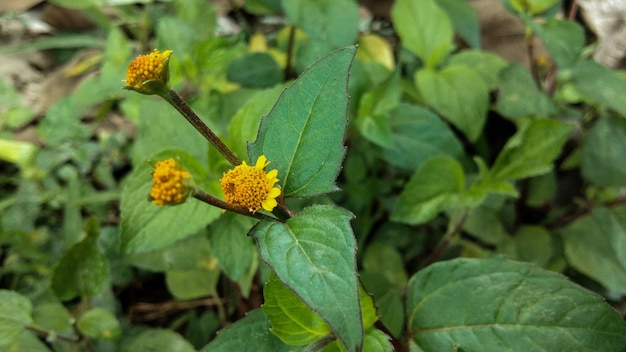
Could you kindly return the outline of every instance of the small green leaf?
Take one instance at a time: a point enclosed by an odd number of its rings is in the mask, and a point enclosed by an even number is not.
[[[584,177],[591,182],[599,186],[608,187],[613,186],[618,187],[626,185],[626,164],[623,159],[626,154],[626,124],[624,120],[611,116],[604,116],[595,122],[584,138],[581,157],[581,170]]]
[[[128,352],[163,351],[174,352],[195,352],[195,348],[179,334],[171,330],[165,329],[150,329],[139,335],[130,345],[126,350]]]
[[[270,332],[270,324],[262,309],[257,309],[247,313],[246,317],[243,318],[221,330],[213,341],[201,349],[200,352],[255,352],[262,351],[285,352],[294,351],[293,346],[289,346],[285,344],[278,338]]]
[[[285,343],[289,345],[306,345],[321,339],[325,336],[331,333],[330,328],[322,318],[303,303],[301,299],[291,290],[286,286],[273,274],[269,281],[265,283],[263,291],[264,300],[263,309],[270,322],[272,333],[277,336]]]
[[[451,56],[449,61],[449,65],[470,67],[483,78],[484,81],[487,85],[489,90],[492,90],[498,87],[498,78],[500,71],[509,64],[499,56],[495,54],[479,50],[464,50],[459,53]]]
[[[361,98],[358,111],[358,116],[355,122],[357,127],[363,136],[372,142],[388,149],[392,143],[391,130],[389,119],[389,111],[397,106],[400,101],[400,80],[399,71],[396,71],[380,85],[365,93]]]
[[[465,178],[462,166],[456,161],[446,156],[440,156],[429,159],[416,171],[402,191],[391,216],[392,221],[397,221],[413,225],[427,222],[435,217],[439,212],[459,205],[459,194],[463,192],[465,187]]]
[[[0,292],[0,346],[6,345],[13,342],[22,332],[25,326],[29,325],[33,322],[31,316],[32,310],[32,305],[30,300],[26,297],[16,292],[2,289]]]
[[[234,281],[238,280],[250,267],[256,254],[256,248],[251,237],[247,236],[248,232],[258,221],[248,217],[243,217],[231,212],[227,212],[209,226],[208,232],[212,247],[213,254],[217,259],[219,264],[226,274]]]
[[[121,197],[121,251],[126,254],[152,251],[166,246],[194,234],[217,218],[221,213],[219,208],[212,207],[193,198],[188,199],[185,203],[175,206],[158,206],[151,203],[148,199],[152,185],[152,173],[155,167],[149,162],[143,162],[137,166],[125,181]],[[182,150],[166,150],[151,157],[152,163],[172,157],[178,160],[182,167],[188,170],[199,188],[210,194],[219,194],[221,190],[217,180],[211,180],[207,175],[207,171],[193,156]]]
[[[448,15],[453,25],[455,30],[466,43],[473,48],[480,48],[480,24],[475,10],[468,2],[455,0],[436,0],[437,5]]]
[[[354,44],[357,38],[359,22],[359,15],[358,8],[355,2],[351,0],[291,0],[282,2],[283,9],[287,17],[292,24],[301,29],[313,39],[325,42],[333,49]]]
[[[519,226],[519,228],[513,236],[498,244],[498,248],[499,252],[506,254],[508,258],[521,261],[535,263],[545,268],[553,254],[552,236],[544,227],[529,225]]]
[[[200,234],[185,238],[163,248],[149,252],[136,253],[125,256],[126,261],[130,264],[151,271],[164,272],[170,270],[191,270],[203,268],[215,268],[217,264],[215,259],[212,253],[210,243],[205,233],[200,230]]]
[[[359,350],[363,342],[363,325],[359,300],[359,289],[356,273],[356,242],[349,222],[353,215],[347,210],[331,206],[316,205],[305,209],[285,223],[270,221],[262,221],[253,228],[251,233],[257,242],[262,259],[270,266],[280,280],[292,290],[313,310],[319,314],[349,351]]]
[[[281,68],[269,54],[257,52],[251,53],[232,61],[228,68],[227,75],[227,79],[232,82],[238,83],[244,86],[257,88],[270,87],[282,81],[283,77],[283,73]]]
[[[85,335],[91,338],[98,339],[103,339],[107,340],[119,338],[121,331],[120,324],[114,315],[110,312],[102,308],[93,308],[84,313],[77,322],[78,329]]]
[[[481,260],[475,259],[457,259],[433,264],[412,277],[408,284],[407,301],[408,332],[411,339],[424,351],[442,351],[454,349],[468,351],[529,351],[533,350],[552,351],[618,351],[626,345],[626,325],[620,316],[599,296],[574,284],[562,275],[540,269],[533,265],[494,258]]]
[[[392,284],[384,273],[376,271],[361,271],[360,277],[368,292],[374,296],[377,309],[376,313],[387,328],[394,336],[399,337],[402,335],[404,326],[405,316],[403,299],[405,287],[399,289]]]
[[[85,231],[87,235],[83,240],[69,248],[63,255],[55,268],[52,276],[51,287],[59,299],[63,301],[72,299],[78,297],[84,297],[97,295],[109,285],[109,270],[108,261],[98,246],[99,226],[96,218],[91,218],[85,226]]]
[[[556,106],[552,100],[538,89],[533,80],[529,71],[519,64],[515,63],[500,71],[499,78],[500,82],[498,96],[498,100],[496,104],[496,108],[499,113],[507,117],[514,119],[530,116],[545,117],[555,114],[557,110]]]
[[[383,158],[391,164],[405,169],[414,170],[418,168],[427,160],[436,156],[446,155],[458,159],[463,153],[463,147],[449,127],[437,116],[430,111],[418,106],[402,103],[390,112],[390,119],[392,131],[392,147],[383,150]]]
[[[616,110],[622,117],[626,117],[626,99],[623,98],[626,96],[626,82],[622,79],[613,71],[591,60],[585,60],[575,65],[571,70],[571,81],[578,92],[587,100],[605,107]]]
[[[437,6],[434,0],[420,0],[419,2],[412,0],[397,0],[394,4],[391,13],[392,21],[397,32],[402,42],[402,45],[419,57],[425,64],[427,68],[432,69],[442,62],[454,48],[453,39],[453,27],[449,18],[443,10]]]
[[[363,270],[378,273],[384,276],[389,283],[393,284],[396,288],[401,288],[405,286],[408,280],[407,274],[405,270],[403,259],[399,253],[391,246],[380,243],[372,243],[367,247],[362,260],[362,264]]]
[[[417,71],[415,78],[417,87],[427,104],[432,107],[465,134],[470,141],[475,141],[480,135],[484,125],[489,104],[489,90],[482,77],[472,69],[464,66],[448,66],[440,71],[433,70],[428,68]]]
[[[553,166],[553,162],[559,155],[574,126],[552,119],[528,119],[522,121],[518,131],[509,140],[498,156],[491,171],[491,175],[498,180],[515,180],[543,174],[549,172]]]
[[[216,288],[220,273],[216,268],[202,268],[204,269],[188,270],[171,270],[166,272],[166,282],[168,289],[176,299],[183,300],[189,300],[209,296],[216,296]]]
[[[626,295],[626,207],[622,206],[611,210],[601,207],[597,207],[592,210],[591,214],[581,217],[563,229],[563,239],[565,246],[565,254],[568,261],[573,267],[597,281],[614,294],[619,295]]]
[[[32,352],[50,352],[50,349],[40,340],[38,336],[28,330],[24,330],[24,331],[8,344],[4,345],[0,344],[0,348],[4,351],[17,352],[25,351]]]
[[[574,21],[568,21],[557,19],[550,19],[543,23],[539,23],[531,21],[533,28],[546,47],[552,58],[560,69],[565,68],[573,64],[581,55],[585,42],[585,35],[583,27]]]
[[[268,116],[262,119],[257,140],[248,146],[250,160],[256,160],[261,155],[265,155],[271,163],[270,168],[278,169],[278,179],[285,196],[307,197],[337,190],[335,180],[340,170],[345,151],[343,141],[346,125],[348,103],[347,90],[348,75],[355,52],[354,46],[338,50],[319,61],[302,74],[296,82],[283,93]]]
[[[44,329],[59,332],[63,332],[70,328],[73,318],[65,307],[60,303],[56,302],[52,303],[43,303],[35,306],[33,312],[33,319],[36,326]]]
[[[506,0],[516,11],[533,15],[537,15],[545,12],[554,7],[560,0]]]
[[[364,338],[363,351],[372,352],[385,352],[394,351],[393,345],[391,343],[388,335],[381,331],[376,329],[370,329],[365,333]],[[324,352],[345,352],[345,348],[336,341],[332,341],[319,351]]]

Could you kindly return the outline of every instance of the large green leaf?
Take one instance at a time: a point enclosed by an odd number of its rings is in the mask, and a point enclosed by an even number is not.
[[[578,92],[582,95],[584,99],[603,106],[616,110],[622,117],[626,117],[626,99],[623,98],[626,96],[626,82],[622,79],[613,71],[591,60],[585,60],[572,67],[571,76],[571,81]]]
[[[538,89],[533,80],[529,71],[519,64],[515,63],[500,71],[499,82],[498,100],[496,104],[496,108],[499,113],[509,118],[513,119],[531,116],[546,117],[555,114],[557,110],[556,106],[550,98]]]
[[[180,335],[172,330],[166,329],[150,329],[140,334],[124,351],[131,352],[159,351],[178,352],[194,352],[195,348]]]
[[[163,247],[194,234],[199,230],[217,218],[221,213],[220,209],[210,206],[195,199],[188,199],[185,203],[175,206],[158,206],[151,203],[148,199],[152,183],[153,164],[147,161],[139,164],[125,181],[121,198],[121,250],[126,254],[152,251]],[[197,185],[206,192],[212,194],[219,194],[220,191],[218,181],[208,179],[205,168],[193,157],[187,152],[180,150],[166,150],[155,155],[149,160],[153,163],[172,157],[178,160],[180,164],[190,172]]]
[[[581,153],[581,170],[584,177],[591,182],[599,186],[621,186],[626,185],[626,162],[623,161],[626,154],[626,122],[622,119],[612,116],[606,116],[599,119],[588,132],[584,140]]]
[[[383,150],[383,157],[391,164],[405,169],[414,170],[418,168],[427,160],[435,156],[445,155],[458,159],[463,153],[462,145],[448,126],[437,116],[430,111],[418,106],[402,103],[390,112],[390,119],[392,135],[392,145],[388,148]]]
[[[425,64],[427,68],[433,69],[446,58],[447,55],[454,49],[453,38],[453,27],[451,21],[443,10],[437,6],[434,0],[422,0],[418,1],[410,0],[397,0],[394,4],[391,14],[394,26],[402,42],[402,45],[419,57]]]
[[[26,297],[16,292],[7,290],[0,290],[0,346],[6,345],[14,341],[23,331],[25,326],[29,325],[33,322],[31,316],[32,310],[32,305],[30,300]]]
[[[76,325],[80,332],[86,336],[96,339],[118,339],[121,331],[119,322],[113,314],[107,310],[102,308],[93,308],[84,313],[78,320]]]
[[[562,275],[540,269],[534,265],[494,258],[485,260],[469,259],[458,259],[434,264],[413,276],[408,284],[407,300],[408,332],[412,340],[424,351],[462,350],[467,351],[617,351],[626,346],[626,325],[622,319],[601,297],[574,284]]]
[[[109,268],[107,259],[98,247],[99,227],[96,218],[91,218],[85,226],[86,237],[81,241],[72,246],[64,253],[53,272],[51,286],[58,298],[65,301],[78,297],[94,296],[106,288],[109,283]]]
[[[401,193],[391,216],[391,220],[414,225],[427,222],[435,217],[439,212],[459,205],[459,198],[465,187],[465,177],[462,167],[457,161],[445,156],[440,156],[429,159],[415,172]]]
[[[581,55],[585,42],[585,35],[583,27],[576,22],[557,19],[550,19],[545,22],[540,24],[533,21],[531,23],[535,31],[546,47],[552,58],[559,68],[565,68],[573,64]]]
[[[626,207],[621,206],[613,212],[603,207],[594,208],[590,214],[580,218],[563,229],[563,236],[566,258],[573,267],[602,284],[611,292],[618,295],[626,295]]]
[[[227,212],[214,222],[210,226],[208,230],[209,237],[212,247],[213,254],[217,259],[220,266],[231,279],[236,281],[253,266],[254,258],[257,254],[252,238],[247,236],[251,228],[255,225],[257,221],[249,217],[243,217],[231,212]]]
[[[489,90],[482,77],[469,67],[463,66],[449,66],[439,71],[426,68],[418,71],[415,75],[416,84],[426,103],[446,118],[467,136],[470,141],[475,141],[480,135],[484,125],[489,104]]]
[[[228,67],[227,76],[228,80],[249,87],[270,87],[282,81],[283,77],[283,73],[280,67],[272,57],[266,53],[255,52],[246,55],[233,61]]]
[[[279,183],[285,196],[305,197],[337,190],[335,179],[340,170],[345,151],[343,141],[347,120],[348,99],[347,94],[348,75],[355,52],[355,47],[349,47],[336,51],[322,59],[305,71],[295,83],[283,93],[267,117],[263,118],[256,141],[248,146],[250,161],[257,160],[258,156],[265,155],[271,163],[270,168],[278,170]]]
[[[172,244],[154,251],[129,254],[125,256],[126,262],[134,266],[153,271],[162,272],[173,270],[179,270],[183,271],[204,268],[217,268],[217,262],[212,253],[211,246],[209,241],[203,230],[199,234],[180,240]]]
[[[450,65],[470,67],[483,78],[489,89],[492,90],[498,87],[498,77],[501,70],[507,66],[507,62],[499,56],[493,53],[479,50],[464,50],[451,56],[449,62]]]
[[[518,131],[508,141],[498,156],[491,170],[491,175],[497,180],[514,180],[543,174],[549,172],[553,166],[553,162],[559,155],[562,147],[568,139],[573,126],[553,119],[528,119],[522,121]]]
[[[317,205],[305,209],[296,216],[285,223],[270,221],[262,221],[253,228],[251,233],[257,242],[261,256],[276,274],[278,278],[299,296],[302,301],[324,319],[334,333],[349,351],[359,350],[363,342],[363,326],[359,301],[359,287],[356,275],[356,242],[349,223],[353,216],[349,211],[338,207]]]
[[[455,30],[464,41],[473,48],[480,48],[480,24],[475,10],[468,2],[455,0],[436,0],[437,5],[448,15],[453,25]]]
[[[289,346],[285,344],[278,338],[270,332],[270,325],[267,318],[261,309],[257,309],[250,312],[243,318],[232,324],[220,331],[216,338],[210,343],[201,349],[200,352],[248,352],[269,351],[278,352],[299,351],[300,349],[293,346]]]
[[[282,5],[284,12],[291,23],[305,32],[313,39],[323,41],[333,49],[353,44],[357,40],[359,15],[358,8],[355,2],[351,0],[283,0]]]

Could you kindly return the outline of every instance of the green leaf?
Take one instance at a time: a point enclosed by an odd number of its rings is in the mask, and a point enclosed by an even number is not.
[[[479,74],[487,85],[489,90],[497,88],[499,83],[498,78],[500,71],[508,65],[506,61],[496,54],[478,50],[464,50],[457,54],[452,55],[449,61],[449,65],[454,66],[463,66],[471,68],[478,74]]]
[[[130,254],[125,256],[126,261],[130,264],[148,270],[160,272],[164,272],[170,270],[191,270],[203,268],[208,268],[212,269],[217,267],[217,263],[212,253],[210,243],[205,233],[200,230],[200,234],[188,237],[158,250],[147,252]]]
[[[77,322],[77,327],[82,334],[91,338],[98,339],[104,339],[106,340],[119,338],[121,331],[120,325],[118,321],[112,313],[102,308],[93,308],[84,313]]]
[[[144,332],[135,339],[126,350],[128,352],[163,351],[174,352],[195,352],[195,348],[181,336],[172,330],[164,329],[151,329]]]
[[[432,107],[465,134],[470,141],[475,141],[481,134],[489,104],[489,89],[479,74],[472,69],[464,66],[447,66],[439,72],[428,68],[417,71],[415,78],[417,87],[427,104]]]
[[[277,336],[285,343],[289,345],[306,345],[321,339],[325,336],[331,333],[330,328],[322,318],[308,307],[304,303],[295,293],[286,286],[273,274],[269,281],[265,283],[263,291],[264,299],[263,310],[267,317],[270,323],[272,333]]]
[[[251,237],[247,236],[248,232],[258,221],[248,217],[243,217],[231,212],[227,212],[209,226],[208,232],[213,252],[223,270],[232,280],[236,281],[249,269],[253,262],[253,258],[256,254],[256,248]]]
[[[480,24],[475,10],[468,2],[455,0],[436,0],[437,5],[446,13],[452,22],[455,30],[466,43],[473,48],[480,48]]]
[[[34,325],[41,328],[58,332],[62,332],[65,331],[71,327],[71,323],[74,319],[63,305],[57,302],[45,303],[39,304],[34,307],[33,314]]]
[[[63,301],[69,300],[78,297],[84,297],[97,295],[109,285],[109,268],[107,259],[98,247],[99,226],[96,218],[91,218],[85,225],[86,236],[83,240],[69,248],[63,255],[54,270],[51,281],[51,287],[59,299]]]
[[[622,206],[612,211],[602,207],[595,207],[591,213],[578,219],[562,230],[566,257],[571,266],[602,284],[612,293],[618,295],[626,295],[626,207]]]
[[[366,250],[362,260],[362,264],[363,270],[378,273],[384,276],[388,282],[398,288],[402,288],[406,285],[408,278],[404,265],[403,259],[399,253],[394,248],[384,244],[375,242],[369,245]]]
[[[581,55],[585,42],[585,35],[583,27],[574,21],[568,21],[556,19],[550,19],[541,24],[535,21],[531,21],[533,28],[546,47],[552,58],[559,68],[566,68],[573,64]]]
[[[571,82],[577,91],[587,100],[600,105],[617,111],[622,117],[626,117],[626,99],[623,98],[626,96],[626,82],[619,77],[615,72],[591,60],[585,60],[575,65],[571,70]]]
[[[217,218],[222,213],[219,209],[208,205],[194,199],[188,199],[185,203],[175,206],[158,206],[151,203],[148,198],[152,184],[152,173],[154,169],[150,162],[139,163],[125,182],[121,197],[121,251],[127,254],[152,251],[168,245],[192,235]],[[198,187],[211,194],[219,194],[220,190],[218,182],[209,179],[203,166],[187,152],[180,150],[166,150],[151,157],[153,163],[172,157],[178,160],[180,164],[190,172]]]
[[[449,127],[436,115],[422,107],[400,103],[390,114],[393,145],[388,149],[383,150],[383,158],[391,164],[405,169],[414,170],[420,167],[427,160],[436,156],[448,156],[459,159],[463,152],[463,147]]]
[[[388,335],[381,331],[376,329],[371,329],[365,332],[364,338],[363,351],[372,352],[383,352],[394,351],[393,345],[391,343]],[[345,352],[345,349],[336,341],[332,341],[319,351],[324,352]]]
[[[529,71],[519,64],[515,63],[500,71],[499,78],[500,82],[498,96],[498,100],[496,104],[496,108],[499,113],[507,117],[514,119],[530,116],[546,117],[555,114],[557,110],[556,106],[551,99],[537,88],[531,76]]]
[[[177,300],[190,300],[208,296],[216,296],[216,288],[220,273],[216,266],[193,270],[170,270],[166,272],[166,282],[168,289]]]
[[[515,180],[543,174],[549,172],[553,166],[553,162],[559,155],[573,128],[571,125],[551,119],[528,119],[522,121],[517,132],[508,141],[498,156],[491,171],[494,178],[500,180]]]
[[[17,352],[21,351],[36,352],[50,352],[50,349],[33,333],[29,331],[25,330],[8,344],[4,345],[0,344],[0,348],[1,348],[5,351]]]
[[[400,78],[399,71],[395,71],[392,75],[381,84],[364,94],[361,98],[358,111],[358,116],[355,123],[361,134],[370,141],[386,148],[390,147],[392,143],[391,130],[389,119],[389,111],[397,106],[400,101]]]
[[[290,197],[306,197],[337,190],[335,180],[340,170],[345,151],[343,140],[345,133],[348,103],[347,90],[348,74],[355,52],[355,46],[338,50],[322,59],[305,71],[294,84],[283,93],[268,116],[262,119],[257,140],[248,146],[250,160],[257,160],[258,156],[263,155],[272,163],[270,167],[278,170],[278,178],[284,195]]]
[[[377,309],[377,314],[390,332],[396,337],[400,337],[403,332],[405,317],[403,298],[405,287],[399,289],[392,284],[385,274],[377,271],[369,271],[365,270],[360,273],[360,277],[367,291],[374,296]]]
[[[32,305],[30,300],[26,297],[16,292],[2,289],[0,291],[0,346],[6,345],[13,342],[21,334],[25,327],[32,323],[31,312],[32,314]]]
[[[522,261],[535,263],[545,268],[553,254],[552,235],[543,227],[531,225],[522,225],[513,236],[498,244],[498,248],[499,252],[506,254],[508,258]]]
[[[299,350],[291,346],[286,345],[279,339],[270,332],[270,325],[267,318],[261,309],[257,309],[250,312],[243,318],[221,330],[215,339],[210,343],[201,349],[200,352],[255,352],[262,351],[285,352]]]
[[[402,191],[391,216],[392,221],[396,221],[413,225],[425,223],[432,219],[440,212],[458,205],[459,194],[465,190],[465,177],[462,167],[457,161],[445,156],[440,156],[428,159],[413,175]]]
[[[432,69],[442,62],[454,48],[453,39],[453,27],[449,18],[443,10],[437,6],[434,0],[420,0],[419,2],[412,0],[396,0],[391,11],[392,22],[401,40],[402,45],[419,57],[424,63],[427,68]]]
[[[506,0],[516,11],[523,13],[527,13],[533,15],[537,15],[545,12],[554,7],[560,0]]]
[[[469,259],[458,259],[434,264],[419,272],[409,280],[407,297],[408,332],[411,339],[424,351],[442,351],[454,349],[468,351],[604,351],[618,351],[626,345],[626,325],[622,319],[601,297],[574,284],[562,275],[540,269],[533,265],[494,258],[485,260]]]
[[[257,52],[251,53],[232,61],[228,68],[227,75],[227,79],[232,82],[238,83],[244,86],[257,88],[261,87],[270,87],[281,82],[283,78],[283,73],[281,68],[269,54]]]
[[[623,119],[619,119],[612,116],[604,116],[594,123],[593,127],[590,129],[584,139],[581,153],[581,170],[584,177],[591,182],[599,186],[607,187],[614,186],[618,187],[626,185],[626,163],[624,163],[624,157],[626,154],[626,124]]]
[[[270,221],[262,221],[253,228],[251,233],[257,242],[262,259],[270,266],[280,280],[292,290],[313,310],[319,314],[349,351],[359,350],[363,342],[363,326],[359,301],[359,289],[356,273],[356,242],[349,223],[353,216],[348,210],[330,206],[317,205],[305,209],[285,223]]]
[[[359,15],[358,8],[355,2],[351,0],[291,0],[287,1],[283,0],[282,5],[284,12],[291,23],[295,26],[301,29],[313,39],[322,41],[328,44],[333,49],[354,44],[358,36]]]

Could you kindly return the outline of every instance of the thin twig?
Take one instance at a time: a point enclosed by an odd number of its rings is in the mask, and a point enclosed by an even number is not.
[[[218,207],[222,209],[231,211],[247,216],[262,220],[281,221],[278,219],[259,212],[253,213],[249,212],[246,208],[234,206],[234,205],[214,197],[201,190],[196,188],[194,191],[193,197],[208,204]]]
[[[430,256],[427,259],[420,267],[420,270],[436,261],[446,248],[449,244],[453,236],[457,234],[461,229],[468,215],[468,210],[463,210],[461,215],[458,221],[453,226],[449,227],[449,229]]]
[[[40,336],[47,338],[52,335],[54,335],[55,339],[57,339],[61,341],[72,343],[80,343],[82,340],[82,336],[74,337],[69,337],[61,335],[57,335],[53,332],[35,327],[33,326],[27,326],[24,328],[30,331],[31,331]]]

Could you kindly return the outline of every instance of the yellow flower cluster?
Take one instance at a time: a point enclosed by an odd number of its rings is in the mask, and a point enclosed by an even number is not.
[[[163,161],[157,162],[153,174],[153,186],[150,194],[151,202],[159,206],[168,205],[175,205],[184,202],[193,188],[188,185],[189,172],[183,169],[172,157]]]
[[[281,190],[274,186],[278,181],[277,177],[278,171],[274,170],[267,172],[264,169],[269,163],[263,154],[257,160],[254,166],[248,165],[244,162],[233,169],[224,174],[220,181],[226,202],[247,209],[250,213],[255,213],[262,208],[268,211],[272,211],[277,205],[276,198],[280,195]]]
[[[133,90],[145,94],[156,94],[167,87],[169,79],[169,69],[168,65],[172,50],[166,50],[161,53],[155,48],[151,54],[137,56],[128,66],[125,85],[125,89]]]

